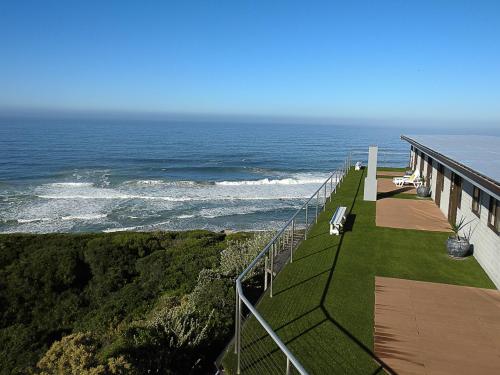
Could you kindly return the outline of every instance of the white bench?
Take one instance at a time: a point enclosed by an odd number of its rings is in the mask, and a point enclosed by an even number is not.
[[[346,212],[347,208],[343,206],[341,206],[336,209],[329,223],[330,225],[330,235],[334,234],[339,235],[340,233],[340,228],[344,226],[343,225],[346,219]]]

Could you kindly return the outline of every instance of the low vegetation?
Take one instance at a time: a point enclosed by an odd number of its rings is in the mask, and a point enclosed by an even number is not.
[[[234,301],[234,279],[248,263],[248,258],[256,255],[268,239],[268,234],[236,234],[228,235],[204,231],[178,232],[90,234],[0,235],[0,374],[118,374],[149,373],[173,374],[180,373],[203,373],[211,367],[215,358],[232,333]]]

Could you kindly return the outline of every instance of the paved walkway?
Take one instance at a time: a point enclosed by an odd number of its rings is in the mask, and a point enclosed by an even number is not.
[[[392,181],[392,179],[381,178],[377,178],[377,192],[380,193],[385,193],[396,194],[401,193],[416,194],[416,190],[413,185],[401,187],[397,187]]]
[[[375,354],[393,369],[398,374],[458,375],[465,374],[500,374],[500,291],[462,286],[380,277],[375,277],[375,313],[374,346]]]
[[[380,199],[376,203],[376,225],[380,227],[386,227],[406,229],[413,229],[431,231],[450,231],[450,226],[443,214],[432,200],[403,199],[393,198]]]

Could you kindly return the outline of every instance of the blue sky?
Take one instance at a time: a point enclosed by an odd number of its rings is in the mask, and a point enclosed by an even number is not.
[[[58,1],[12,1],[0,2],[0,108],[11,110],[35,108],[39,109],[241,114],[356,119],[421,119],[470,122],[476,121],[500,125],[500,1],[422,1],[226,1]]]

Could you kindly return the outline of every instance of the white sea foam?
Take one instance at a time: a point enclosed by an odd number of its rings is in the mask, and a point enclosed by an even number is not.
[[[126,185],[134,185],[146,187],[149,186],[192,186],[200,184],[195,181],[181,181],[183,180],[178,181],[156,180],[130,180],[132,181],[127,181],[123,183]]]
[[[67,187],[71,188],[71,187],[75,188],[84,187],[89,187],[93,186],[93,183],[85,182],[59,182],[55,183],[51,183],[47,185],[49,186],[56,187]]]
[[[180,215],[176,217],[179,219],[184,219],[196,217],[195,216],[194,214],[183,214],[185,215]]]
[[[237,181],[221,181],[217,183],[186,181],[173,181],[158,179],[130,180],[111,187],[87,182],[58,182],[40,185],[32,189],[21,199],[9,206],[4,206],[3,219],[7,218],[9,222],[2,224],[2,230],[20,230],[30,232],[53,232],[78,230],[80,226],[103,229],[107,231],[203,228],[213,228],[217,225],[231,226],[231,223],[224,224],[225,217],[248,215],[257,215],[254,220],[268,222],[269,218],[259,217],[259,213],[292,209],[308,198],[325,178],[327,174],[319,173],[297,173],[280,178]],[[167,219],[171,221],[152,224],[143,224],[147,222]],[[244,223],[246,219],[237,219],[238,225]]]
[[[113,228],[109,228],[102,230],[102,232],[107,233],[119,232],[126,231],[132,231],[136,230],[140,228],[140,226],[133,226],[131,227],[125,227]]]
[[[325,178],[292,178],[274,179],[264,178],[266,179],[255,180],[233,181],[226,181],[216,182],[215,185],[228,186],[242,186],[269,185],[291,185],[312,184],[316,184],[324,182]]]
[[[93,214],[89,214],[85,215],[74,215],[64,216],[60,219],[65,220],[95,220],[105,218],[107,217],[107,214],[99,214],[91,215]]]
[[[44,218],[40,218],[24,219],[17,219],[17,222],[21,224],[25,224],[38,222],[49,221],[54,219],[48,218],[42,217]]]

